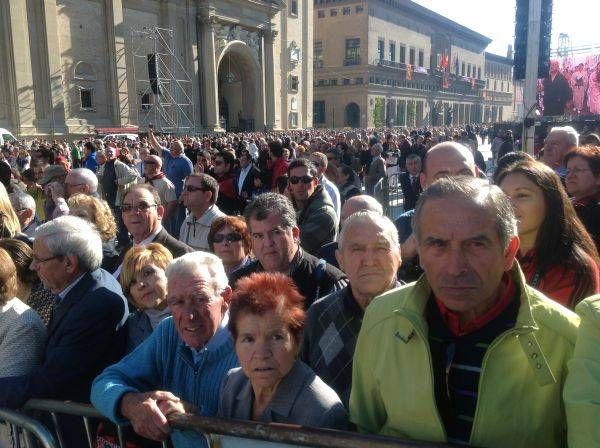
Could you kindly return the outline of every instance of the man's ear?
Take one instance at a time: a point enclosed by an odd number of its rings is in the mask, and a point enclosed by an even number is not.
[[[65,269],[67,273],[72,274],[78,272],[79,268],[79,260],[77,256],[73,254],[68,254],[64,256],[66,261],[65,265]]]
[[[300,232],[299,228],[297,226],[293,226],[295,227],[292,227],[292,234],[295,241],[297,242],[299,238]]]
[[[513,236],[504,251],[504,262],[505,260],[504,269],[506,272],[512,269],[519,248],[520,242],[518,236]]]
[[[344,271],[343,264],[343,259],[340,248],[336,249],[334,254],[335,254],[336,261],[337,261],[340,268],[340,270]]]
[[[158,205],[157,208],[157,213],[161,221],[164,214],[164,207],[162,205]]]
[[[421,171],[421,173],[419,175],[419,179],[421,186],[422,190],[425,190],[427,185],[426,181],[426,177],[423,171]]]
[[[222,311],[224,312],[229,308],[232,296],[232,290],[230,286],[228,286],[221,292],[221,296],[223,299],[223,304]]]

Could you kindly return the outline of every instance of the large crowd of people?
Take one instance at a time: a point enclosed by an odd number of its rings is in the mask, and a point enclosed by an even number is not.
[[[0,407],[19,409],[32,397],[89,402],[112,422],[123,425],[128,447],[154,446],[169,437],[175,447],[205,446],[203,434],[169,427],[169,415],[183,413],[353,431],[424,441],[491,447],[507,446],[586,447],[599,446],[600,378],[600,139],[595,134],[581,136],[570,126],[552,128],[535,158],[523,152],[510,130],[470,125],[424,129],[318,130],[183,136],[159,135],[151,128],[134,141],[88,137],[74,142],[43,140],[6,142],[0,156]],[[398,216],[386,216],[377,191],[393,177],[403,192],[403,212]],[[83,446],[86,436],[80,419],[61,416],[62,439],[67,448]],[[115,432],[105,421],[93,428],[98,446],[119,446]],[[0,423],[0,447],[19,436]],[[493,156],[487,162],[478,147],[487,140]]]

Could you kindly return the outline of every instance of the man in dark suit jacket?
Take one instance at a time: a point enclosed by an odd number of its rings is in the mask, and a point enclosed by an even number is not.
[[[115,273],[115,277],[119,275],[123,258],[128,250],[134,246],[146,244],[153,242],[159,243],[166,247],[172,254],[174,259],[195,249],[172,237],[161,225],[164,209],[162,205],[157,191],[151,184],[135,184],[126,191],[123,198],[123,202],[121,206],[123,221],[134,241],[124,248],[121,253],[119,267]]]
[[[565,77],[559,72],[559,62],[556,60],[551,60],[549,68],[549,76],[543,80],[544,94],[543,100],[544,108],[544,115],[565,115],[565,108],[572,99],[573,95],[572,89]]]
[[[406,163],[407,172],[402,173],[400,176],[400,182],[404,200],[403,205],[404,211],[406,211],[414,209],[419,196],[422,191],[420,180],[421,166],[421,157],[414,153],[407,156]]]
[[[239,159],[240,165],[240,170],[236,180],[236,185],[238,190],[238,194],[243,208],[248,202],[252,195],[254,188],[254,180],[256,177],[260,177],[261,173],[259,169],[254,165],[252,157],[248,149],[243,149],[240,153]]]
[[[88,402],[92,381],[103,369],[120,358],[124,352],[125,340],[122,328],[129,314],[127,303],[116,280],[107,272],[100,269],[102,258],[102,243],[99,233],[85,220],[72,216],[63,216],[49,222],[37,228],[33,249],[32,269],[36,271],[43,284],[56,295],[53,315],[50,321],[43,363],[27,375],[0,378],[0,407],[21,408],[29,398],[49,398]]]

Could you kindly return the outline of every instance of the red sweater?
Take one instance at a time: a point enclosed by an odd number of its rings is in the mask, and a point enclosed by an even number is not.
[[[575,290],[577,281],[576,272],[565,263],[558,265],[551,266],[542,277],[538,279],[537,284],[532,284],[536,274],[537,266],[533,249],[526,254],[518,257],[519,263],[525,275],[527,283],[543,293],[548,297],[567,307],[571,296]],[[594,293],[600,293],[600,271],[597,263],[590,259],[589,261],[594,273]],[[581,297],[577,299],[582,299],[586,297]]]
[[[272,182],[271,189],[275,189],[277,185],[277,179],[281,176],[287,173],[289,163],[283,158],[278,158],[272,165],[272,179],[271,177]]]

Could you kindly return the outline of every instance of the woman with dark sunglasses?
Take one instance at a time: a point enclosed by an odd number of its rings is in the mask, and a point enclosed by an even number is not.
[[[208,236],[209,249],[222,260],[227,276],[230,277],[233,272],[247,265],[251,260],[251,253],[252,243],[247,228],[245,220],[241,217],[237,216],[224,216],[216,219],[212,224]]]

